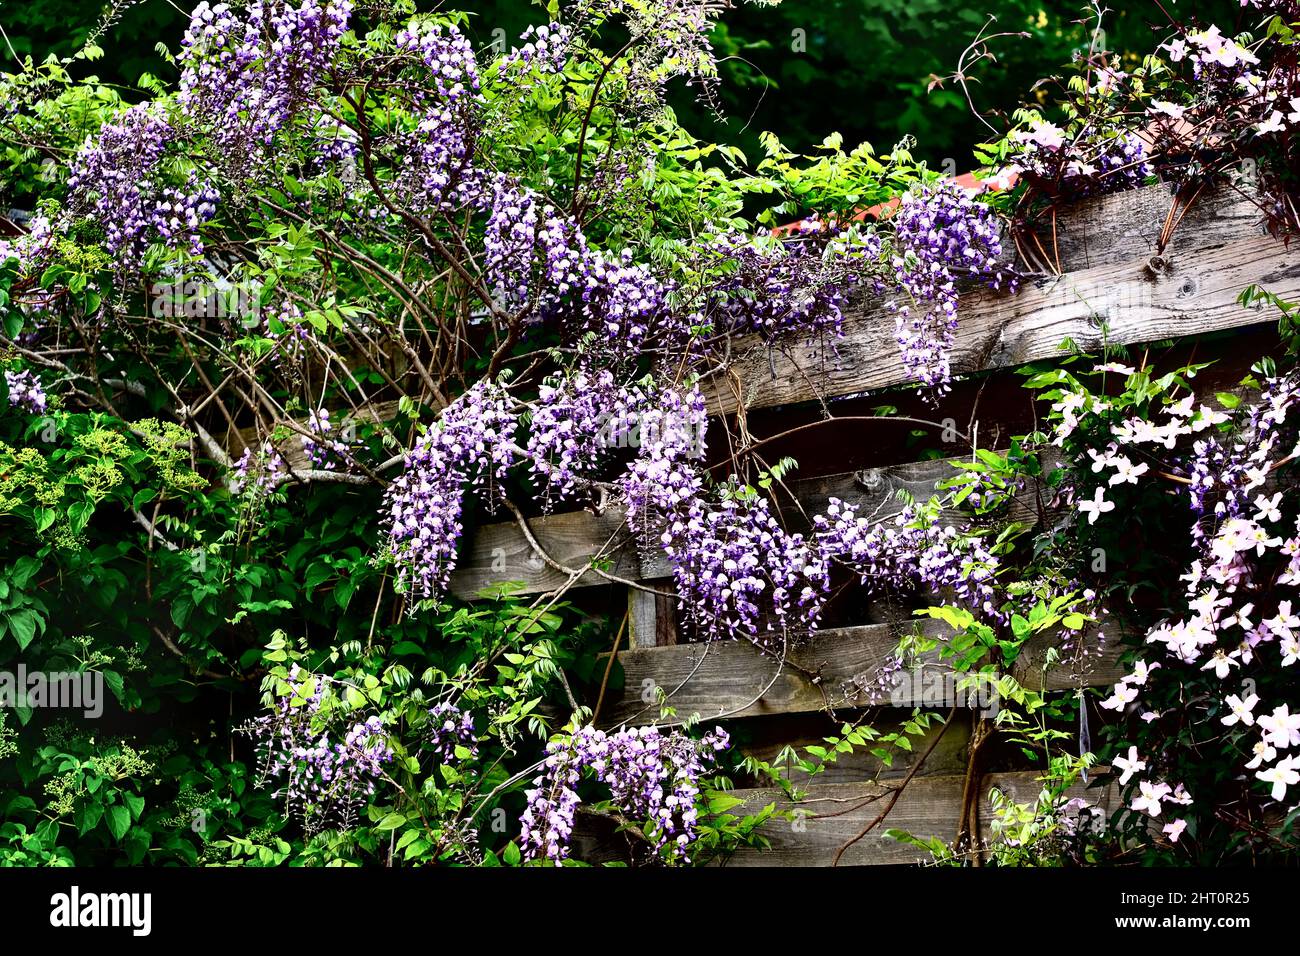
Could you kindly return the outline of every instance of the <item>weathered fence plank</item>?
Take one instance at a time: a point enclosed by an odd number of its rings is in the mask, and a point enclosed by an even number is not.
[[[950,359],[955,374],[1004,368],[1061,355],[1061,345],[1068,339],[1084,350],[1097,350],[1106,343],[1128,345],[1276,321],[1274,313],[1236,303],[1242,290],[1255,283],[1291,301],[1300,296],[1300,257],[1269,236],[1202,248],[1164,263],[1157,272],[1146,259],[1034,280],[1016,296],[980,289],[962,297],[959,326]],[[894,336],[892,319],[879,310],[851,320],[844,337],[835,343],[836,354],[812,353],[796,343],[774,353],[760,343],[736,347],[737,360],[709,392],[712,413],[733,413],[739,404],[751,409],[845,396],[908,382]]]
[[[672,573],[661,552],[639,555],[631,528],[626,525],[622,509],[612,506],[599,515],[589,512],[570,512],[529,519],[529,528],[555,562],[575,570],[586,569],[599,554],[610,561],[608,573],[630,580],[666,578]],[[866,515],[881,518],[896,514],[903,506],[902,493],[923,502],[936,492],[939,483],[960,473],[948,460],[904,464],[793,482],[789,485],[803,508],[811,514],[822,510],[831,496],[855,505]],[[564,585],[569,577],[549,565],[535,552],[517,522],[502,522],[479,527],[451,580],[451,591],[460,598],[472,598],[484,589],[509,581],[520,585],[516,593],[535,593]],[[1036,488],[1030,487],[1017,498],[1012,517],[1020,520],[1035,513]],[[575,582],[575,587],[608,584],[610,579],[588,570]],[[946,520],[957,520],[962,513],[953,509],[942,514]],[[798,519],[793,509],[786,509],[789,517]]]
[[[890,779],[905,776],[928,749],[930,753],[918,773],[939,775],[963,773],[968,762],[971,727],[970,720],[955,720],[946,730],[938,720],[921,736],[913,739],[913,750],[893,748],[891,762],[887,765],[867,748],[857,748],[845,753],[837,753],[835,761],[822,764],[822,770],[812,779],[792,765],[777,761],[779,754],[788,746],[807,758],[806,747],[826,745],[826,737],[839,735],[846,718],[819,713],[785,715],[769,718],[750,718],[733,735],[733,745],[746,755],[771,763],[787,774],[792,783],[802,787],[814,781],[819,785],[838,783],[859,783],[865,780]],[[900,731],[910,711],[900,710],[889,714],[873,712],[869,724],[882,735]]]
[[[599,515],[585,511],[529,518],[529,529],[550,557],[565,567],[585,571],[574,586],[594,586],[611,582],[589,568],[594,558],[603,554],[609,561],[601,567],[610,574],[630,580],[663,577],[671,572],[658,554],[641,559],[621,509],[611,508]],[[511,582],[520,586],[516,593],[532,593],[555,589],[567,583],[570,576],[547,564],[531,545],[516,521],[491,524],[478,528],[449,585],[453,594],[468,599],[493,586]]]
[[[772,819],[761,831],[771,842],[770,850],[740,850],[724,864],[732,866],[831,866],[838,849],[862,833],[885,808],[899,783],[884,780],[868,783],[814,784],[807,789],[807,798],[794,805],[778,789],[738,790],[733,793],[745,802],[731,813],[754,813],[770,803],[799,811],[799,820]],[[870,832],[845,850],[838,864],[849,866],[929,862],[925,852],[885,835],[889,829],[900,829],[922,838],[937,837],[947,844],[954,840],[961,815],[965,780],[963,776],[917,776],[909,782],[886,817]],[[995,787],[1022,804],[1034,802],[1043,785],[1034,772],[987,774],[981,787],[980,834],[985,841],[991,839],[988,794]],[[1094,786],[1077,785],[1068,792],[1108,815],[1118,807],[1119,793],[1113,783]]]
[[[821,630],[804,643],[790,646],[783,661],[745,641],[684,644],[668,647],[640,647],[618,653],[625,679],[621,697],[611,692],[604,720],[610,727],[626,722],[650,722],[660,716],[655,694],[661,689],[680,720],[697,714],[703,721],[873,706],[946,706],[956,697],[978,698],[957,690],[950,670],[933,651],[922,656],[915,670],[904,673],[883,696],[873,696],[868,688],[897,651],[900,632],[884,624]],[[1029,689],[1057,690],[1114,684],[1126,672],[1117,662],[1121,649],[1118,640],[1079,664],[1063,664],[1043,670],[1043,660],[1049,640],[1041,639],[1023,648],[1024,660],[1012,674]],[[941,638],[946,626],[930,620],[921,625],[925,634]]]

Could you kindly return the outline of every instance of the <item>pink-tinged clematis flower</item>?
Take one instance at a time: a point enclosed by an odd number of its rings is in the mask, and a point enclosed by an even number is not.
[[[1116,757],[1112,762],[1113,766],[1122,772],[1119,780],[1120,785],[1125,785],[1134,774],[1144,771],[1147,766],[1146,762],[1140,759],[1135,746],[1130,746],[1127,757]]]
[[[1275,708],[1272,714],[1258,717],[1257,722],[1267,743],[1275,747],[1283,749],[1300,744],[1300,714],[1290,714],[1288,705],[1284,704]]]
[[[1084,500],[1079,502],[1079,510],[1088,516],[1089,524],[1095,524],[1097,518],[1100,514],[1112,511],[1115,507],[1114,503],[1104,500],[1105,489],[1099,487],[1095,489],[1094,496],[1091,501]]]
[[[1284,800],[1288,786],[1293,786],[1300,782],[1300,773],[1296,769],[1296,758],[1290,755],[1270,768],[1256,773],[1256,779],[1272,784],[1271,796],[1273,800],[1279,801]]]
[[[1226,726],[1232,726],[1239,722],[1244,726],[1253,726],[1255,720],[1252,710],[1259,700],[1258,695],[1250,694],[1243,701],[1238,695],[1229,695],[1225,701],[1231,711],[1220,720]]]
[[[1164,783],[1153,784],[1147,781],[1142,781],[1139,786],[1140,794],[1132,801],[1131,808],[1136,812],[1144,812],[1154,818],[1159,818],[1161,810],[1161,800],[1171,793],[1170,787]]]
[[[1137,688],[1121,683],[1114,686],[1112,696],[1101,702],[1100,706],[1104,709],[1109,709],[1119,711],[1137,698]]]
[[[1248,769],[1254,769],[1263,763],[1272,761],[1276,756],[1276,750],[1265,741],[1261,740],[1252,747],[1253,759],[1244,765]]]
[[[1232,667],[1240,667],[1239,663],[1231,658],[1221,649],[1216,649],[1212,658],[1199,669],[1204,670],[1213,669],[1217,677],[1224,680],[1230,673]]]

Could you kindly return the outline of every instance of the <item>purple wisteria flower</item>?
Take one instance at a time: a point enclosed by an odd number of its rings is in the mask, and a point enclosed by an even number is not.
[[[522,45],[514,48],[502,60],[498,68],[499,77],[504,78],[513,70],[525,71],[534,70],[544,74],[560,73],[568,59],[574,31],[566,24],[556,23],[530,26],[522,33],[519,39]]]
[[[178,100],[185,115],[201,120],[210,130],[232,172],[247,174],[263,160],[276,135],[308,101],[337,54],[352,11],[351,0],[306,0],[298,7],[276,0],[257,0],[240,12],[223,2],[212,6],[205,0],[194,9],[177,59],[182,68]]]
[[[5,370],[4,375],[8,391],[8,402],[11,407],[22,409],[34,415],[44,414],[48,406],[47,396],[38,378],[30,370],[21,370],[17,371]]]
[[[429,600],[444,592],[455,565],[457,544],[462,530],[463,493],[468,482],[487,491],[485,498],[490,506],[495,499],[496,489],[517,457],[514,436],[516,422],[508,396],[500,386],[482,380],[445,409],[439,422],[423,435],[407,455],[402,474],[387,488],[381,520],[387,532],[386,550],[397,566],[397,588]]]
[[[270,712],[253,719],[240,729],[254,738],[258,762],[258,787],[272,780],[282,781],[274,796],[283,797],[290,812],[298,814],[308,835],[329,827],[348,828],[354,824],[360,810],[374,794],[385,765],[395,756],[386,736],[382,719],[375,715],[347,725],[340,736],[331,729],[322,711],[324,678],[300,672],[295,665],[289,679],[299,683],[299,690],[311,690],[301,698],[295,691],[277,697]]]
[[[458,746],[467,749],[472,757],[478,755],[478,739],[476,735],[473,715],[448,702],[442,702],[429,710],[430,721],[429,742],[431,747],[444,763],[453,762],[456,758],[455,750]]]
[[[213,186],[201,182],[192,170],[182,188],[166,183],[161,165],[174,131],[167,119],[149,103],[126,109],[116,121],[105,124],[95,138],[88,139],[73,161],[68,183],[75,210],[93,219],[105,231],[105,249],[118,257],[122,268],[139,264],[148,245],[156,241],[198,256],[204,251],[198,228],[215,215],[218,195]]]
[[[332,437],[334,427],[330,420],[330,411],[324,408],[311,411],[305,426],[315,437],[301,436],[303,448],[313,468],[321,470],[334,470],[346,457],[348,450],[346,443]]]
[[[923,589],[932,592],[949,590],[959,603],[994,620],[1002,620],[995,583],[999,562],[979,538],[961,534],[955,527],[942,525],[936,516],[923,513],[909,506],[887,521],[874,521],[859,515],[856,507],[831,497],[825,513],[814,518],[816,542],[826,558],[838,561],[857,572],[868,588]]]
[[[957,328],[958,279],[976,276],[994,287],[1015,282],[996,263],[1002,251],[999,222],[991,207],[972,198],[961,186],[950,180],[941,180],[905,195],[894,218],[894,279],[898,294],[885,303],[895,314],[897,337],[909,375],[927,386],[946,391],[951,375],[949,358]]]
[[[690,849],[697,836],[699,781],[717,753],[730,747],[729,736],[720,728],[697,740],[675,731],[668,734],[653,726],[624,729],[612,734],[588,726],[548,743],[544,770],[526,793],[528,804],[521,818],[524,859],[544,859],[557,864],[568,858],[576,810],[581,800],[576,790],[585,769],[609,787],[613,804],[629,819],[648,821],[653,851],[668,863],[690,863]]]

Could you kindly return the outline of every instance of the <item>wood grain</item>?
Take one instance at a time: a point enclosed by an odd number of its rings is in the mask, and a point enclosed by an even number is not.
[[[570,512],[529,519],[530,530],[557,563],[576,570],[585,570],[598,555],[609,559],[608,573],[630,580],[667,579],[672,572],[660,551],[641,556],[621,509],[611,507],[599,515],[589,512]],[[513,581],[516,593],[526,594],[554,589],[566,583],[569,578],[546,563],[534,551],[516,521],[488,524],[477,529],[450,581],[453,595],[469,599],[488,589]],[[872,469],[791,483],[791,488],[806,512],[821,512],[831,496],[860,507],[863,514],[884,518],[903,508],[902,492],[921,502],[935,493],[937,484],[960,473],[949,461],[938,460]],[[1019,497],[1013,518],[1025,518],[1034,510],[1036,489],[1029,489]],[[608,584],[608,579],[588,570],[574,584],[579,587]],[[803,523],[793,506],[783,509],[794,526]],[[957,520],[959,511],[944,512],[946,520]]]
[[[870,690],[897,650],[900,632],[884,624],[822,630],[803,643],[790,646],[784,662],[744,641],[636,648],[618,653],[624,676],[623,690],[610,692],[604,724],[648,723],[660,717],[655,692],[662,690],[679,720],[697,716],[704,721],[880,706],[903,707],[946,707],[955,702],[985,710],[997,707],[992,692],[959,689],[951,671],[935,651],[927,652],[880,693]],[[1034,690],[1061,690],[1079,687],[1110,686],[1126,672],[1118,664],[1120,645],[1114,641],[1078,665],[1060,665],[1043,671],[1045,652],[1053,639],[1044,637],[1027,644],[1013,674],[1025,686]],[[948,629],[940,622],[926,621],[920,628],[926,635],[942,641]],[[1095,634],[1082,639],[1085,647],[1096,647]]]
[[[807,788],[807,798],[794,805],[777,789],[738,790],[733,793],[745,802],[731,813],[754,813],[769,804],[800,811],[799,821],[772,820],[761,830],[771,843],[770,850],[740,850],[724,863],[731,866],[830,866],[838,849],[863,831],[884,808],[898,783],[885,780],[862,783],[818,784]],[[958,775],[917,776],[909,783],[890,812],[875,829],[845,851],[839,862],[843,866],[924,863],[930,860],[923,851],[885,835],[889,829],[900,829],[922,838],[936,837],[946,843],[953,841],[960,818],[964,778]],[[988,794],[995,787],[1018,802],[1034,802],[1043,785],[1033,772],[1014,772],[986,775],[981,790],[981,836],[986,842],[991,836]],[[1118,808],[1119,792],[1115,786],[1104,783],[1098,786],[1075,785],[1068,796],[1078,796],[1107,815]]]
[[[1068,272],[1032,279],[1017,295],[976,288],[961,295],[959,325],[951,358],[955,374],[1004,368],[1061,355],[1060,346],[1067,338],[1086,351],[1108,343],[1128,345],[1276,321],[1272,311],[1239,306],[1235,300],[1244,288],[1255,283],[1289,300],[1300,296],[1300,257],[1264,232],[1254,203],[1221,197],[1196,203],[1180,225],[1172,242],[1157,256],[1157,241],[1169,201],[1159,186],[1115,197],[1080,215],[1090,225],[1071,240],[1067,221],[1062,227],[1061,252]],[[814,348],[792,339],[773,351],[757,340],[741,340],[732,346],[733,364],[710,385],[710,411],[716,414],[853,395],[908,382],[895,339],[893,317],[882,309],[863,303],[846,323],[845,336],[828,349]]]

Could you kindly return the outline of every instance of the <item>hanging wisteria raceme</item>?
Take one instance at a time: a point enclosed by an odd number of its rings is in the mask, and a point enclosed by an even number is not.
[[[394,137],[393,150],[397,165],[392,192],[406,207],[421,214],[467,207],[481,202],[484,191],[483,175],[473,166],[474,145],[481,122],[479,107],[481,102],[479,68],[471,44],[454,26],[425,25],[415,22],[394,37],[396,49],[415,58],[422,64],[415,72],[421,81],[408,84],[417,120],[414,129]]]
[[[424,214],[466,207],[475,202],[482,193],[481,177],[471,164],[473,149],[472,126],[455,106],[434,105],[425,110],[414,130],[402,137],[394,149],[398,164],[392,193],[409,209]]]
[[[504,307],[517,310],[529,305],[540,307],[580,287],[584,281],[582,270],[588,258],[585,238],[570,219],[530,191],[500,175],[493,184],[484,238],[484,273],[493,294]]]
[[[453,102],[465,97],[475,97],[479,92],[481,84],[478,63],[471,44],[456,26],[415,21],[394,36],[396,49],[416,56],[427,69],[427,78],[442,101]]]
[[[582,266],[583,286],[581,291],[583,330],[595,337],[602,360],[624,366],[633,363],[652,338],[659,347],[681,348],[689,338],[692,317],[669,308],[668,301],[673,289],[672,284],[661,279],[648,267],[634,261],[630,248],[614,255],[600,250],[587,253],[585,241],[581,247],[586,253]],[[568,268],[566,255],[563,265]]]
[[[756,333],[767,342],[792,329],[809,335],[824,331],[840,336],[849,290],[860,278],[854,267],[860,259],[874,260],[880,255],[881,239],[875,232],[866,234],[864,247],[851,255],[843,242],[835,242],[831,231],[812,221],[788,240],[760,239],[731,234],[717,238],[713,250],[731,265],[731,272],[713,287],[718,300],[713,309],[714,325],[721,330]]]
[[[475,730],[473,714],[468,711],[464,711],[449,702],[442,702],[429,710],[430,726],[428,741],[430,747],[444,763],[451,763],[457,759],[456,752],[457,746],[468,750],[471,758],[478,755],[478,740]]]
[[[315,437],[301,436],[302,446],[313,468],[323,470],[334,470],[345,458],[348,452],[347,443],[332,437],[334,427],[330,420],[330,412],[326,409],[322,408],[310,412],[305,426]]]
[[[254,494],[261,494],[274,489],[288,474],[288,465],[279,451],[267,439],[255,452],[252,446],[246,447],[240,457],[233,462],[228,487],[233,494],[240,494],[250,489]]]
[[[305,321],[301,307],[286,299],[278,302],[273,307],[261,309],[260,332],[276,344],[270,361],[282,370],[291,374],[306,354],[306,346],[313,338],[313,328]]]
[[[678,314],[668,303],[674,286],[634,259],[630,248],[616,254],[592,248],[576,221],[525,188],[499,175],[490,190],[484,238],[484,272],[491,292],[506,309],[530,311],[525,314],[533,322],[561,316],[569,339],[577,342],[590,333],[595,343],[587,347],[586,363],[630,366],[652,338],[659,347],[680,347],[688,340],[694,316]]]
[[[498,68],[500,78],[504,78],[513,71],[536,71],[543,74],[561,73],[570,55],[570,47],[574,36],[572,28],[562,23],[529,26],[520,36],[519,40],[522,45],[514,48],[501,61]]]
[[[696,388],[685,394],[669,390],[640,414],[640,453],[619,481],[628,520],[647,549],[659,547],[669,560],[685,617],[705,639],[740,638],[751,640],[762,649],[780,652],[791,636],[806,635],[816,627],[829,585],[828,563],[815,545],[799,534],[789,534],[774,516],[766,499],[748,495],[727,496],[714,503],[704,495],[704,480],[695,461],[703,455],[707,410],[702,393]]]
[[[803,636],[815,629],[829,586],[829,565],[818,548],[799,534],[789,534],[774,517],[766,498],[726,498],[714,505],[698,499],[669,521],[660,541],[672,567],[685,618],[707,639],[745,638],[763,649],[779,653],[787,646],[790,636]]]
[[[607,369],[591,372],[580,369],[559,383],[544,383],[541,387],[530,425],[527,449],[531,467],[544,492],[544,504],[548,507],[556,501],[571,498],[586,485],[608,450],[626,444],[636,424],[644,398],[638,391],[617,386],[614,373]]]
[[[908,374],[923,384],[946,392],[951,375],[949,358],[957,328],[957,281],[962,278],[979,278],[994,288],[1015,286],[1014,276],[996,263],[1002,252],[999,220],[990,207],[976,200],[952,180],[942,180],[906,194],[892,222],[894,233],[893,270],[898,293],[885,304],[896,316],[896,333]]]
[[[666,523],[700,497],[705,485],[695,461],[704,455],[706,445],[707,409],[703,395],[697,386],[688,391],[664,390],[641,410],[638,455],[619,480],[621,494],[630,521],[652,548],[661,545]]]
[[[87,216],[103,229],[105,250],[117,257],[119,269],[138,265],[150,243],[161,241],[170,247],[198,255],[204,251],[198,228],[214,216],[219,195],[211,185],[201,183],[193,171],[182,188],[167,184],[160,166],[173,135],[172,125],[157,109],[146,103],[125,110],[116,121],[103,125],[98,136],[87,140],[72,163],[68,184],[76,214]]]
[[[995,583],[999,562],[978,537],[962,534],[955,527],[942,525],[937,516],[907,506],[889,520],[875,521],[858,514],[857,507],[832,497],[823,515],[814,516],[815,540],[826,559],[840,562],[859,574],[864,585],[874,589],[886,587],[902,590],[922,589],[933,592],[950,592],[958,603],[997,622],[1003,619]]]
[[[467,483],[484,492],[483,499],[490,507],[499,493],[499,486],[516,459],[514,437],[516,422],[509,397],[501,387],[483,379],[444,410],[438,423],[422,436],[406,456],[402,472],[386,491],[381,520],[387,538],[385,550],[395,563],[398,590],[423,598],[433,598],[444,592],[455,565],[456,550],[462,530],[463,498]]]
[[[581,801],[577,789],[585,770],[610,788],[611,800],[627,819],[650,823],[647,834],[654,854],[669,863],[689,864],[691,847],[697,836],[699,782],[718,753],[731,745],[727,733],[720,728],[695,740],[678,731],[665,733],[655,726],[627,728],[611,734],[588,726],[548,743],[544,769],[526,793],[527,806],[521,818],[521,842],[525,859],[542,859],[558,864],[568,858],[576,811]]]
[[[0,238],[0,264],[12,258],[16,261],[17,270],[20,275],[29,275],[38,271],[48,263],[53,253],[57,234],[49,217],[43,214],[36,214],[27,222],[27,231],[15,238]]]
[[[277,697],[270,712],[253,719],[240,729],[254,739],[258,761],[259,787],[270,781],[280,781],[275,796],[284,798],[289,812],[298,814],[308,835],[330,827],[350,828],[374,792],[385,765],[393,760],[393,751],[387,740],[382,720],[377,716],[345,725],[341,738],[321,721],[324,679],[300,672],[295,664],[290,679],[312,687],[310,694],[300,695],[292,691]]]
[[[281,0],[256,0],[244,11],[236,11],[228,4],[200,3],[194,10],[177,59],[182,67],[178,100],[186,114],[202,121],[221,148],[222,161],[232,170],[247,175],[265,156],[265,149],[308,100],[335,59],[352,12],[352,0],[305,0],[297,7]]]
[[[4,376],[8,392],[8,403],[10,407],[21,409],[35,415],[43,414],[48,406],[47,396],[41,383],[34,373],[28,370],[11,371],[5,369]]]
[[[1268,480],[1272,461],[1282,437],[1279,430],[1300,395],[1300,389],[1293,378],[1280,378],[1269,383],[1257,402],[1251,405],[1238,435],[1231,442],[1207,438],[1197,439],[1187,466],[1189,499],[1193,512],[1201,518],[1193,528],[1194,540],[1202,544],[1209,528],[1226,521],[1239,520],[1253,513],[1252,498],[1263,490]],[[1180,433],[1201,432],[1227,419],[1227,415],[1205,408],[1192,412],[1190,401],[1171,407],[1170,422],[1164,430],[1152,435],[1136,426],[1128,433],[1134,441],[1154,439],[1166,443]]]

